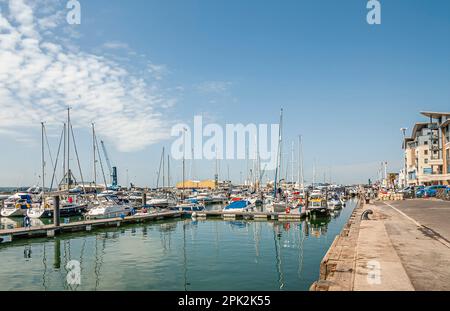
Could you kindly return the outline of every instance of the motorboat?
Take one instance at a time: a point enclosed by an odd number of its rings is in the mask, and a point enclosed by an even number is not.
[[[143,196],[143,192],[138,191],[134,191],[128,196],[129,200],[134,201],[142,201]]]
[[[109,195],[98,197],[98,201],[85,215],[87,219],[99,219],[120,217],[129,215],[131,211],[131,206],[121,203],[117,196]]]
[[[0,194],[0,201],[8,199],[10,196],[9,194],[3,195]]]
[[[222,193],[218,193],[220,194],[214,194],[211,196],[211,200],[210,203],[215,204],[226,202],[228,199],[226,195]]]
[[[77,203],[69,201],[65,202],[61,202],[59,211],[60,213],[60,217],[67,217],[80,216],[87,212],[88,203]],[[54,207],[53,200],[48,200],[42,207],[42,204],[36,207],[30,208],[32,209],[27,210],[27,215],[31,218],[52,218],[54,214]]]
[[[282,201],[274,200],[268,207],[267,209],[271,212],[274,213],[282,213],[286,212],[287,209],[290,208],[290,207],[287,201]]]
[[[308,204],[307,209],[310,213],[327,214],[329,210],[328,211],[328,206],[327,202],[323,197],[321,194],[314,194],[312,195],[311,195],[308,201]]]
[[[224,207],[223,212],[227,213],[236,212],[246,212],[251,211],[254,209],[255,205],[250,203],[248,200],[238,200],[240,201],[235,201]]]
[[[0,214],[3,217],[21,217],[26,215],[28,209],[32,208],[34,203],[31,194],[27,193],[17,193],[5,200],[3,204],[3,208],[1,209]]]
[[[204,204],[206,204],[211,203],[212,199],[212,197],[206,192],[201,192],[203,193],[199,193],[196,195],[196,199],[200,202]]]
[[[157,198],[152,198],[148,200],[147,200],[146,204],[149,206],[157,208],[165,209],[166,208],[171,208],[176,206],[176,200],[172,198],[168,197],[155,197]]]
[[[193,199],[189,199],[185,202],[181,203],[171,208],[171,210],[180,211],[184,211],[188,212],[193,211],[191,212],[198,211],[202,211],[205,209],[205,205],[200,203],[197,201]]]
[[[342,208],[342,203],[340,199],[338,198],[330,198],[327,202],[328,209],[333,210],[338,210]]]
[[[96,196],[98,197],[113,196],[117,196],[118,194],[118,192],[114,190],[106,190],[104,191],[103,191]]]

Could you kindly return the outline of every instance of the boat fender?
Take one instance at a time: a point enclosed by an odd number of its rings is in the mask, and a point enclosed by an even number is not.
[[[28,215],[27,214],[24,218],[24,224],[26,228],[30,227],[31,225],[31,221]]]
[[[197,213],[195,212],[192,213],[192,218],[196,218],[197,217]]]
[[[19,203],[18,203],[14,206],[18,209],[22,208],[21,207],[21,204]]]
[[[286,210],[286,214],[290,214],[291,210],[290,207],[287,207]]]

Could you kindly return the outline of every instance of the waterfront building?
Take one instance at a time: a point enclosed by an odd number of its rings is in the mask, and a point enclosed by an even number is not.
[[[403,146],[405,157],[407,173],[406,175],[408,185],[433,185],[437,184],[450,185],[450,168],[449,164],[450,160],[450,113],[428,112],[421,112],[421,114],[430,120],[427,122],[419,122],[414,125],[411,137],[406,137]]]
[[[194,181],[195,180],[185,180],[184,182],[180,182],[176,184],[177,189],[183,189],[200,190],[212,190],[217,188],[217,184],[216,184],[215,180]]]

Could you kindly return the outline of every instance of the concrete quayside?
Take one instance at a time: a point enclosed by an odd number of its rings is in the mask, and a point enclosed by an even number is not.
[[[356,209],[341,233],[335,240],[321,263],[320,276],[319,280],[312,285],[310,290],[315,291],[441,291],[450,290],[450,272],[448,268],[450,264],[450,231],[447,224],[450,220],[450,202],[433,199],[427,200],[414,199],[399,201],[372,201],[368,204],[361,203]]]

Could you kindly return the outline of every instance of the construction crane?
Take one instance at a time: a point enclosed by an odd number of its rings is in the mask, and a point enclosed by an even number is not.
[[[117,188],[118,184],[117,175],[117,167],[112,167],[110,161],[105,145],[103,140],[102,139],[101,144],[102,148],[105,158],[107,164],[111,179],[111,182],[112,188]]]

